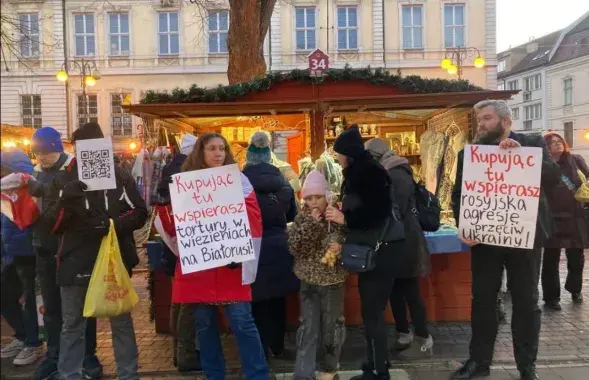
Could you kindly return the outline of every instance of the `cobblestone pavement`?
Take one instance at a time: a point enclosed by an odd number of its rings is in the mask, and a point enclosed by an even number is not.
[[[563,289],[562,312],[547,311],[543,313],[539,355],[539,364],[561,364],[572,363],[589,365],[589,267],[585,267],[584,289],[585,303],[581,305],[573,305],[569,294]],[[142,379],[155,378],[199,378],[194,375],[178,377],[172,364],[172,340],[170,336],[156,334],[154,324],[149,321],[149,302],[146,273],[137,273],[132,279],[140,298],[140,302],[133,312],[133,316],[139,350],[139,362]],[[413,349],[407,350],[400,356],[395,353],[390,354],[395,368],[408,366],[413,367],[434,363],[452,368],[456,365],[456,360],[464,360],[468,355],[468,345],[471,333],[469,323],[437,323],[430,326],[435,342],[433,353],[423,353]],[[358,368],[364,356],[364,341],[362,328],[349,328],[341,363],[343,370],[354,370]],[[108,320],[100,320],[98,327],[98,355],[107,375],[115,374],[115,366]],[[512,365],[514,361],[511,335],[509,323],[500,326],[495,349],[495,363],[499,365]],[[289,373],[294,368],[294,331],[287,334],[285,358],[271,362],[276,373]],[[228,371],[235,374],[239,373],[239,359],[233,336],[227,335],[224,339],[225,354],[227,361]],[[8,378],[30,378],[34,366],[16,368],[8,361],[2,361],[2,374]],[[2,320],[2,345],[11,340],[11,329]],[[566,261],[561,263],[561,278],[563,282],[566,274]],[[509,321],[511,310],[508,296],[505,303]],[[390,328],[390,340],[394,339],[394,328]],[[419,379],[423,378],[417,373],[414,378]],[[512,377],[498,377],[498,379],[509,379]],[[565,377],[572,380],[576,377]],[[551,377],[557,379],[562,377]]]

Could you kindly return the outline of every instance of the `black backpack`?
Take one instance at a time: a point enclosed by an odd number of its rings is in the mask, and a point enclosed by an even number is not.
[[[415,187],[414,196],[415,206],[412,211],[416,216],[420,224],[423,231],[428,232],[436,232],[440,227],[440,222],[441,208],[440,203],[437,197],[426,189],[423,182],[414,182],[414,189]]]

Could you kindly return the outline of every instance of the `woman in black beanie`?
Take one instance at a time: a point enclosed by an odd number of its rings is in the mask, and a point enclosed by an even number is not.
[[[355,124],[339,136],[334,145],[334,149],[338,156],[338,160],[343,169],[344,180],[341,191],[342,211],[329,207],[326,213],[326,219],[339,224],[345,224],[346,242],[360,244],[375,245],[381,236],[386,220],[391,216],[392,202],[390,195],[390,181],[386,171],[365,149],[361,134]],[[367,361],[362,368],[363,374],[356,379],[389,379],[387,348],[387,335],[384,314],[389,295],[394,282],[393,271],[394,261],[392,257],[395,251],[402,249],[403,241],[385,242],[378,252],[375,270],[358,274],[358,284],[361,302],[361,309],[367,345]]]

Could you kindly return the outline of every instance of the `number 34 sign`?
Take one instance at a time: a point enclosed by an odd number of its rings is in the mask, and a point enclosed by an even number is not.
[[[327,55],[319,49],[317,49],[312,53],[308,56],[309,74],[312,76],[321,76],[325,70],[329,69],[329,56]]]

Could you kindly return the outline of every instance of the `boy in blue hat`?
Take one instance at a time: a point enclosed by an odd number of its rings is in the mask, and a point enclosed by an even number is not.
[[[72,161],[74,157],[64,152],[60,133],[52,127],[44,126],[36,131],[32,138],[31,150],[37,156],[38,164],[33,171],[33,176],[36,180],[29,183],[30,194],[38,197],[38,203],[41,213],[41,220],[33,227],[33,244],[37,258],[37,272],[45,309],[44,320],[47,336],[47,359],[40,364],[34,376],[34,380],[41,380],[57,378],[57,367],[60,349],[60,338],[62,327],[62,315],[60,290],[56,280],[56,272],[57,266],[56,259],[59,243],[59,236],[51,235],[51,228],[43,219],[44,206],[55,200],[45,188],[50,185],[57,174],[64,171]],[[86,332],[85,336],[86,350],[83,373],[85,379],[99,379],[102,374],[102,367],[96,356],[96,319],[89,318],[86,325]]]

